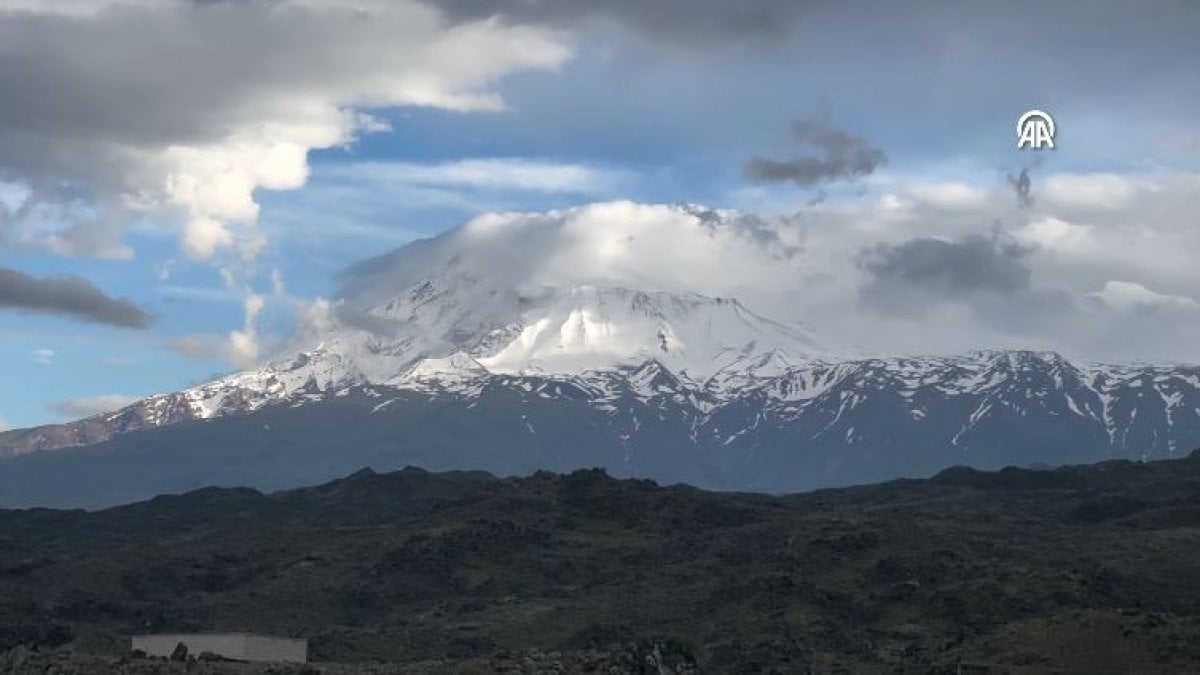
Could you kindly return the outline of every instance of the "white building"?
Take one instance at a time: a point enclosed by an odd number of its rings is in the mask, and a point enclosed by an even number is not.
[[[169,658],[181,642],[186,646],[189,657],[195,658],[207,652],[229,659],[253,662],[286,662],[303,663],[307,661],[307,640],[254,635],[245,633],[228,633],[224,634],[169,634],[132,636],[130,649],[143,652],[148,656]]]

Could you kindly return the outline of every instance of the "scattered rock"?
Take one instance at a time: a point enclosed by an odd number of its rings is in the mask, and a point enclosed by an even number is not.
[[[19,645],[10,650],[0,658],[0,670],[10,670],[15,671],[20,669],[28,661],[29,651],[25,645]]]

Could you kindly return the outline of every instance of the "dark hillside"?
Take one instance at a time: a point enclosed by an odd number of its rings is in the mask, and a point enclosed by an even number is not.
[[[959,662],[1003,672],[1200,672],[1200,507],[1200,455],[1188,459],[1142,464],[1121,461],[1046,471],[949,469],[935,477],[780,497],[718,493],[611,478],[599,470],[499,480],[480,473],[437,474],[411,469],[391,474],[364,472],[322,486],[265,495],[252,490],[209,489],[98,512],[37,510],[0,512],[0,649],[74,650],[74,657],[14,652],[8,656],[42,673],[49,658],[81,672],[153,665],[117,663],[129,632],[241,630],[308,637],[315,666],[334,672],[362,671],[368,662],[398,664],[402,672],[489,672],[498,668],[636,673],[648,657],[711,672],[956,672]]]

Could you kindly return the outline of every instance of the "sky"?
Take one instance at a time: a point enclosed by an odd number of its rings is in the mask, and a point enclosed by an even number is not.
[[[356,263],[493,213],[561,211],[583,239],[526,252],[529,278],[570,284],[569,270],[638,267],[641,284],[735,294],[764,314],[807,325],[827,342],[868,353],[943,353],[993,347],[1051,349],[1081,360],[1198,362],[1200,283],[1193,252],[1200,250],[1200,86],[1200,5],[1190,0],[1034,2],[718,0],[0,0],[0,429],[73,419],[259,363],[282,350],[322,303],[346,301]],[[1057,125],[1054,150],[1017,149],[1015,122],[1023,111],[1051,112]],[[695,204],[735,215],[720,247],[700,217],[681,224],[667,204]],[[627,218],[650,235],[629,240]],[[631,242],[613,254],[615,232]]]

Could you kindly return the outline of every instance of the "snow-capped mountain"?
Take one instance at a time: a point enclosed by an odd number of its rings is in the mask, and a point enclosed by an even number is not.
[[[319,401],[367,386],[469,395],[494,376],[536,376],[593,379],[600,374],[643,372],[649,362],[693,389],[718,398],[820,358],[824,353],[807,330],[762,318],[734,299],[587,285],[519,292],[509,289],[481,288],[476,278],[444,276],[436,282],[424,280],[350,319],[364,328],[343,324],[321,334],[317,345],[250,371],[238,373],[178,393],[148,398],[126,409],[69,425],[45,428],[7,440],[0,435],[0,450],[12,454],[90,443],[131,431],[192,420],[250,413],[265,406]]]
[[[734,299],[589,286],[538,289],[535,293],[493,290],[479,311],[445,286],[426,281],[359,315],[357,321],[369,320],[377,330],[345,329],[322,336],[319,346],[264,368],[249,380],[271,379],[289,389],[312,385],[323,388],[345,382],[398,385],[439,377],[455,377],[484,372],[500,374],[573,374],[634,364],[654,358],[682,376],[700,382],[720,372],[781,368],[812,359],[823,353],[807,331],[759,317]],[[233,379],[249,382],[243,375]]]
[[[764,318],[735,299],[662,287],[634,290],[640,272],[536,272],[544,258],[517,258],[515,246],[488,239],[505,226],[486,219],[369,262],[348,286],[343,299],[291,352],[255,370],[233,374],[185,391],[146,399],[122,410],[69,424],[0,433],[0,495],[27,495],[13,503],[42,503],[51,493],[88,504],[128,498],[214,483],[280,487],[324,480],[369,464],[381,469],[413,464],[433,469],[482,469],[504,474],[603,466],[614,472],[716,488],[781,491],[925,475],[955,463],[986,467],[1180,456],[1200,445],[1200,367],[1076,365],[1051,352],[985,351],[956,356],[882,359],[855,357],[826,348],[808,329]],[[567,236],[549,219],[520,241]],[[126,468],[98,497],[95,476],[110,476]],[[696,217],[691,207],[680,207],[681,216]],[[703,212],[719,228],[721,215]],[[617,245],[632,233],[616,231]]]
[[[926,475],[957,463],[989,468],[1017,465],[1083,463],[1115,458],[1142,460],[1176,457],[1200,446],[1200,367],[1077,366],[1050,352],[979,352],[953,357],[810,361],[780,369],[768,354],[768,373],[748,366],[737,379],[724,370],[704,381],[679,376],[657,359],[574,374],[496,374],[474,364],[452,364],[438,375],[385,384],[343,380],[335,386],[288,388],[286,379],[264,368],[174,395],[149,399],[124,410],[77,424],[6,433],[7,448],[30,454],[3,460],[0,487],[4,505],[101,505],[213,484],[275,488],[309,483],[369,465],[381,469],[415,465],[436,469],[481,469],[504,475],[602,465],[617,474],[724,489],[788,491]],[[93,445],[50,452],[30,451],[78,444]]]

